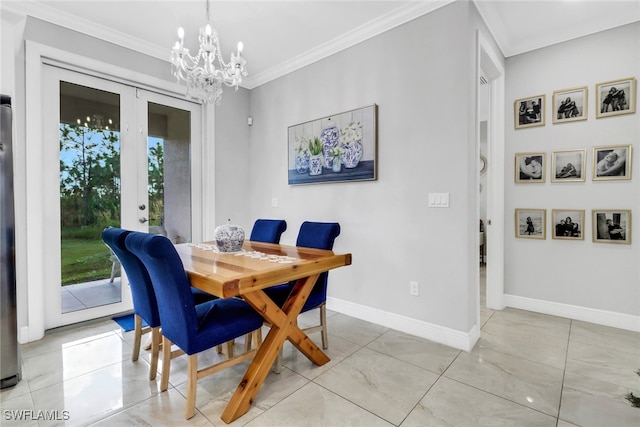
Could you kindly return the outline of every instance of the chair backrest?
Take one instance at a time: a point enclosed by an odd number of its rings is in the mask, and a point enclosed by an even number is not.
[[[162,334],[185,351],[198,330],[198,322],[194,300],[191,290],[190,283],[181,260],[172,242],[166,236],[137,232],[131,232],[125,239],[125,246],[143,262],[149,273],[158,303],[158,309],[162,325]]]
[[[279,243],[282,234],[287,228],[286,221],[282,220],[268,219],[257,219],[254,224],[249,240],[268,243]]]
[[[297,239],[296,246],[328,250],[332,250],[335,239],[339,236],[341,229],[339,223],[312,222],[306,221],[301,225]],[[326,301],[326,297],[328,272],[324,272],[319,277],[309,297],[302,310],[305,311],[315,308]]]
[[[125,271],[130,284],[134,308],[134,312],[140,316],[151,327],[155,327],[160,326],[160,318],[157,305],[156,296],[147,270],[143,263],[132,253],[125,247],[125,240],[131,231],[113,227],[109,227],[103,230],[102,237],[104,242],[111,250],[116,255]]]

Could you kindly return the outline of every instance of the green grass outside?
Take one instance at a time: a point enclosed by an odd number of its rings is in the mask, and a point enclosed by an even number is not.
[[[110,251],[106,245],[101,241],[101,230],[96,229],[84,228],[85,229],[68,230],[64,230],[62,234],[61,246],[62,264],[62,276],[61,281],[63,286],[66,285],[80,283],[109,278],[111,273],[112,262],[110,260]]]

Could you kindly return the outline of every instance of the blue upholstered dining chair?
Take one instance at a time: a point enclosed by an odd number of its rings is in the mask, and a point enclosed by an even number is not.
[[[328,250],[332,250],[335,239],[339,236],[341,229],[339,223],[329,222],[312,222],[306,221],[301,225],[296,242],[296,246]],[[318,308],[320,312],[320,323],[316,326],[304,329],[305,333],[309,333],[321,331],[322,345],[324,349],[328,349],[328,337],[326,321],[326,296],[327,290],[328,272],[324,272],[319,277],[301,311],[304,312]],[[272,287],[265,290],[268,296],[273,299],[275,303],[282,307],[294,286],[295,281],[289,283]],[[275,372],[279,373],[281,369],[282,349],[276,360]]]
[[[240,355],[199,370],[197,358],[198,353],[257,330],[262,326],[263,318],[243,300],[234,298],[217,299],[196,306],[190,287],[190,283],[181,260],[173,244],[164,236],[133,232],[125,238],[125,246],[142,261],[149,273],[158,303],[158,309],[162,326],[163,365],[162,370],[161,391],[167,391],[170,368],[171,348],[174,343],[178,348],[177,352],[188,354],[188,382],[185,418],[190,419],[195,413],[197,379],[214,373],[225,368],[247,360],[255,355],[255,350]]]
[[[268,243],[279,243],[282,234],[287,228],[286,221],[273,219],[257,219],[253,226],[249,240]]]
[[[151,332],[151,365],[148,379],[153,380],[156,376],[161,334],[160,329],[161,323],[155,293],[152,286],[150,277],[143,263],[125,247],[125,238],[131,231],[113,227],[109,227],[103,230],[102,237],[104,242],[118,259],[127,275],[130,285],[134,309],[134,339],[132,357],[132,361],[138,361],[142,335]],[[191,287],[195,303],[199,304],[216,298],[214,296]],[[147,323],[147,327],[142,327],[143,321]]]

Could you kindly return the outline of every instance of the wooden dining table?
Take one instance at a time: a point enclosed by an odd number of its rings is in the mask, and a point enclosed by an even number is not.
[[[221,416],[223,422],[230,423],[246,413],[268,374],[282,346],[287,339],[300,351],[316,365],[323,365],[331,359],[297,326],[297,319],[319,275],[326,271],[351,264],[351,253],[336,255],[333,251],[249,241],[245,241],[241,251],[234,253],[223,253],[216,251],[215,242],[205,242],[201,244],[177,244],[176,248],[182,260],[192,286],[221,298],[241,297],[261,315],[269,325],[270,329]],[[296,280],[295,285],[289,297],[282,307],[274,303],[263,290],[266,288]]]

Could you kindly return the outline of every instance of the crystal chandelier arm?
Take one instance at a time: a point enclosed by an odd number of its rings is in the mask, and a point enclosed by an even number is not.
[[[207,23],[205,27],[200,28],[198,40],[200,45],[196,56],[191,56],[188,49],[184,48],[184,31],[181,27],[178,31],[178,40],[172,48],[170,59],[172,66],[172,72],[179,82],[184,81],[187,86],[187,94],[203,102],[214,102],[219,103],[222,93],[222,85],[238,88],[243,76],[247,76],[246,61],[242,56],[242,42],[239,43],[237,52],[231,54],[229,63],[225,62],[222,56],[217,32]],[[207,22],[209,22],[209,0],[206,0]]]

